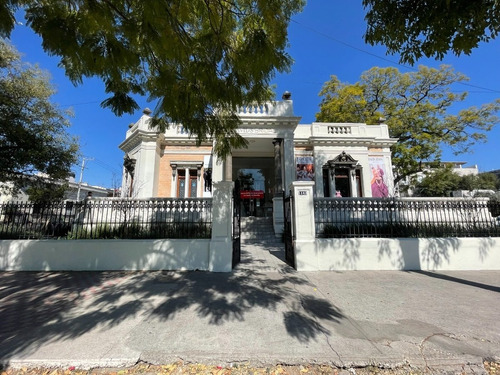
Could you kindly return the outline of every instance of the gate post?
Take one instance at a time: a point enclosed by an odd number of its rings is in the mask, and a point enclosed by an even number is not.
[[[315,249],[315,229],[314,206],[314,198],[313,194],[314,188],[314,182],[306,181],[296,181],[291,183],[291,190],[294,203],[292,216],[294,232],[294,245],[296,270],[301,271],[318,270],[317,257]]]
[[[212,236],[210,244],[209,259],[209,270],[215,272],[231,272],[232,268],[232,221],[233,217],[232,202],[233,182],[229,181],[222,181],[213,183],[212,220]]]

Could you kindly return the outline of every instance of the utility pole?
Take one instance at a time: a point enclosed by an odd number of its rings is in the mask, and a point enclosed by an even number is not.
[[[81,168],[79,180],[77,194],[77,201],[81,200],[80,199],[80,196],[81,186],[85,164],[86,161],[91,161],[95,159],[93,158],[87,158],[83,157],[82,159],[82,163]]]

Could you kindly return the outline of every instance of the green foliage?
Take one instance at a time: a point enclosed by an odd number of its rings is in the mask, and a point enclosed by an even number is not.
[[[500,179],[493,173],[482,173],[477,176],[478,181],[477,184],[477,189],[496,190],[500,190]]]
[[[74,227],[72,231],[68,234],[68,239],[158,239],[162,238],[179,239],[187,239],[192,238],[203,239],[207,239],[211,237],[211,223],[185,223],[181,222],[149,223],[143,223],[131,222],[118,225],[113,225],[106,223],[89,225],[91,224],[86,224],[80,227]]]
[[[459,189],[461,177],[454,172],[451,167],[445,167],[432,170],[416,185],[414,196],[431,197],[443,197],[450,196],[452,191]]]
[[[455,93],[450,89],[454,83],[467,81],[467,77],[454,71],[451,67],[444,65],[437,69],[420,66],[417,72],[401,73],[395,68],[381,68],[375,67],[363,73],[359,82],[352,84],[342,83],[334,75],[324,86],[320,93],[323,97],[320,106],[320,112],[316,115],[317,121],[338,122],[361,122],[369,124],[376,124],[382,116],[389,128],[390,136],[399,140],[392,148],[392,159],[394,168],[395,183],[421,170],[421,162],[440,160],[442,144],[450,146],[458,153],[467,152],[474,143],[484,141],[487,133],[498,121],[496,114],[500,109],[500,100],[485,104],[479,108],[473,107],[461,110],[456,114],[447,113],[453,105],[463,101],[468,93]]]
[[[415,196],[439,197],[450,196],[450,193],[455,190],[464,190],[468,191],[481,190],[496,190],[499,182],[498,178],[495,174],[489,173],[484,173],[477,175],[470,175],[460,176],[454,172],[450,167],[445,167],[432,170],[419,182],[416,184],[415,191]]]
[[[111,96],[101,103],[118,115],[132,112],[139,107],[133,98],[133,94],[146,95],[156,103],[154,124],[161,129],[169,122],[180,123],[201,142],[208,138],[215,139],[214,153],[222,157],[230,153],[231,148],[244,146],[244,141],[235,131],[239,122],[235,115],[238,106],[270,99],[269,83],[276,71],[287,71],[293,62],[285,50],[287,46],[287,27],[292,16],[303,8],[304,0],[235,0],[231,2],[220,0],[160,1],[135,1],[113,0],[101,1],[79,0],[29,0],[17,1],[13,0],[0,5],[0,15],[6,15],[0,23],[0,34],[7,35],[12,31],[16,7],[23,5],[29,25],[42,37],[44,51],[61,57],[61,65],[74,83],[82,83],[84,77],[98,77],[104,82],[106,91]]]
[[[64,199],[65,192],[68,190],[69,186],[67,183],[61,184],[39,181],[34,181],[26,190],[26,192],[29,197],[30,201],[37,202],[43,202],[60,201]]]
[[[64,179],[71,173],[70,167],[76,160],[78,146],[75,139],[70,138],[65,129],[69,126],[68,114],[62,111],[54,104],[50,102],[50,98],[54,92],[47,75],[38,68],[21,63],[18,52],[4,40],[0,38],[0,182],[13,181],[15,189],[35,183],[42,178],[34,176],[38,172],[53,179]]]
[[[449,50],[456,55],[468,54],[482,42],[487,42],[497,37],[500,30],[500,3],[496,0],[484,0],[480,1],[462,0],[430,1],[398,0],[363,0],[364,7],[368,9],[366,16],[367,26],[365,41],[373,45],[383,43],[391,54],[398,53],[401,57],[401,62],[412,64],[423,56],[442,59]]]

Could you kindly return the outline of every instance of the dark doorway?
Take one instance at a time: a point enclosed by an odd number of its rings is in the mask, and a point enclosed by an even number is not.
[[[253,216],[258,217],[272,217],[273,200],[275,187],[274,166],[274,159],[262,157],[233,157],[233,178],[240,185],[241,213],[243,217]]]

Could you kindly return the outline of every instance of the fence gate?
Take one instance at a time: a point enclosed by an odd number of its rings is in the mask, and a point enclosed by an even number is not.
[[[237,183],[233,191],[233,210],[232,233],[232,244],[233,248],[232,261],[232,266],[233,268],[240,262],[241,258],[241,202],[239,185]]]
[[[291,195],[287,197],[284,196],[283,202],[284,212],[284,231],[285,253],[285,259],[287,263],[294,268],[296,268],[294,252],[293,240],[292,221],[292,209],[293,199]]]

